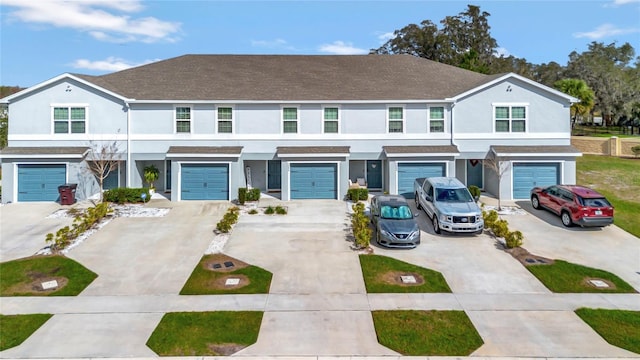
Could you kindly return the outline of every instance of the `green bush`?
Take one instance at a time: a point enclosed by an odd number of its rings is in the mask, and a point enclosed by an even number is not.
[[[116,188],[114,189],[106,190],[103,197],[104,201],[106,201],[120,204],[127,203],[136,203],[149,201],[150,197],[149,188]],[[146,194],[146,198],[147,199],[143,200],[141,194]]]
[[[471,194],[474,198],[475,199],[479,198],[481,194],[481,192],[480,188],[474,185],[470,185],[468,188]]]
[[[277,214],[282,215],[286,215],[287,213],[286,209],[283,207],[279,205],[275,208],[276,215]]]
[[[269,206],[265,209],[264,213],[270,215],[275,213],[275,209],[271,206]]]
[[[251,216],[252,215],[258,214],[258,210],[254,209],[252,209],[248,212]]]
[[[494,223],[498,220],[498,213],[494,210],[492,210],[488,212],[483,210],[482,213],[485,225],[485,228],[492,228]]]
[[[505,219],[500,219],[496,221],[495,222],[491,228],[491,229],[496,237],[505,238],[509,233],[508,223]]]
[[[362,249],[369,247],[372,234],[372,230],[369,227],[369,219],[364,212],[365,207],[363,203],[357,202],[352,207],[353,211],[351,223],[356,247]]]
[[[635,156],[640,156],[640,145],[638,145],[631,148],[631,149]]]
[[[351,188],[353,189],[348,189],[347,194],[348,198],[353,201],[366,200],[368,199],[368,189],[366,188]]]
[[[228,209],[221,220],[216,224],[216,229],[223,233],[228,233],[237,221],[239,216],[239,208],[234,206]]]
[[[505,237],[505,243],[507,247],[511,249],[511,248],[520,247],[523,243],[523,234],[519,231],[512,231],[514,232],[509,232]]]
[[[75,239],[82,234],[96,225],[108,214],[112,212],[108,203],[104,202],[93,207],[89,208],[83,213],[81,213],[75,217],[71,227],[66,226],[58,230],[55,234],[49,233],[46,235],[45,242],[50,244],[50,247],[53,252],[58,252],[66,247]]]
[[[246,201],[247,189],[245,188],[238,188],[238,200],[239,204],[244,205],[245,201]]]
[[[248,189],[246,196],[246,201],[257,201],[259,200],[261,196],[261,192],[259,188],[253,188],[249,190]]]

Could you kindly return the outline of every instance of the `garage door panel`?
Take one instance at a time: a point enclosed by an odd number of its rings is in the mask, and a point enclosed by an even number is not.
[[[183,164],[181,171],[181,200],[228,200],[229,196],[228,191],[228,186],[229,168],[227,164]]]
[[[55,201],[59,198],[58,187],[66,182],[66,165],[62,164],[26,164],[24,165],[18,165],[18,201]]]
[[[514,163],[513,168],[513,199],[525,199],[529,198],[531,189],[535,187],[543,187],[560,183],[559,182],[559,169],[560,167],[558,163]]]
[[[337,195],[337,168],[336,164],[291,164],[290,169],[291,199],[336,199]]]
[[[441,163],[398,163],[398,194],[408,197],[413,197],[414,183],[416,178],[446,176],[445,164]]]

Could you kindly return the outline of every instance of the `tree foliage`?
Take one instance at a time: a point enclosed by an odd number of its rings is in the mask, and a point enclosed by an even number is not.
[[[594,92],[583,80],[577,79],[564,79],[556,82],[553,86],[557,89],[580,100],[579,102],[575,103],[571,106],[571,127],[573,128],[577,120],[583,118],[589,114],[594,104]]]
[[[8,107],[4,104],[0,104],[0,150],[8,146]],[[23,90],[23,88],[16,86],[0,86],[0,99]]]

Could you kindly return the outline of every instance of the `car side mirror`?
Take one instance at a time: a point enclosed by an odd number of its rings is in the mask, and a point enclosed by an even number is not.
[[[418,217],[419,215],[419,213],[415,213],[414,216],[414,217]]]
[[[425,200],[426,200],[430,202],[432,202],[432,200],[431,196],[427,195],[425,195]]]

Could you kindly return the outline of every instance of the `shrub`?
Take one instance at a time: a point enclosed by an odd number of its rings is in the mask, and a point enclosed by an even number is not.
[[[352,215],[352,219],[351,223],[356,247],[361,249],[369,247],[372,234],[372,231],[369,227],[369,218],[365,215],[364,210],[365,207],[363,203],[358,202],[353,205],[352,208],[354,212]]]
[[[508,223],[505,219],[500,219],[495,222],[491,228],[491,229],[496,237],[504,238],[508,235],[509,231],[508,227]]]
[[[66,226],[58,230],[55,234],[49,233],[46,235],[45,242],[50,244],[50,247],[53,252],[57,252],[65,248],[75,239],[86,231],[92,228],[101,221],[107,215],[112,212],[108,203],[103,202],[93,207],[87,209],[85,213],[82,213],[76,216],[71,227]]]
[[[254,215],[258,213],[259,212],[255,209],[251,209],[248,213],[251,215]]]
[[[494,210],[492,210],[488,212],[483,210],[482,213],[486,229],[487,228],[492,228],[494,223],[498,220],[498,213]]]
[[[631,149],[635,156],[640,156],[640,145],[637,145],[631,148]]]
[[[505,241],[507,248],[511,248],[520,247],[523,243],[523,234],[519,231],[514,231],[508,233],[505,238]]]
[[[474,198],[474,199],[478,199],[480,197],[481,193],[481,192],[480,188],[474,185],[471,185],[468,187],[469,191]]]
[[[353,189],[348,189],[347,194],[348,198],[353,201],[366,200],[368,199],[368,189],[366,188],[351,188]]]
[[[248,190],[246,194],[246,201],[257,201],[259,200],[261,196],[261,192],[259,188],[251,188],[253,189]]]
[[[268,206],[265,210],[264,213],[269,215],[274,214],[275,210],[272,206]]]
[[[238,200],[239,204],[244,205],[245,201],[246,201],[247,189],[245,188],[238,188]]]
[[[228,209],[221,220],[216,224],[216,229],[223,233],[228,233],[231,229],[233,225],[237,222],[239,214],[239,208],[234,206]]]
[[[283,207],[279,205],[275,208],[276,215],[277,214],[282,215],[286,215],[287,213],[286,209]]]
[[[103,197],[105,201],[121,204],[126,203],[137,203],[150,200],[150,194],[148,188],[116,188],[114,189],[106,190]],[[142,200],[142,194],[146,194],[146,200]]]

